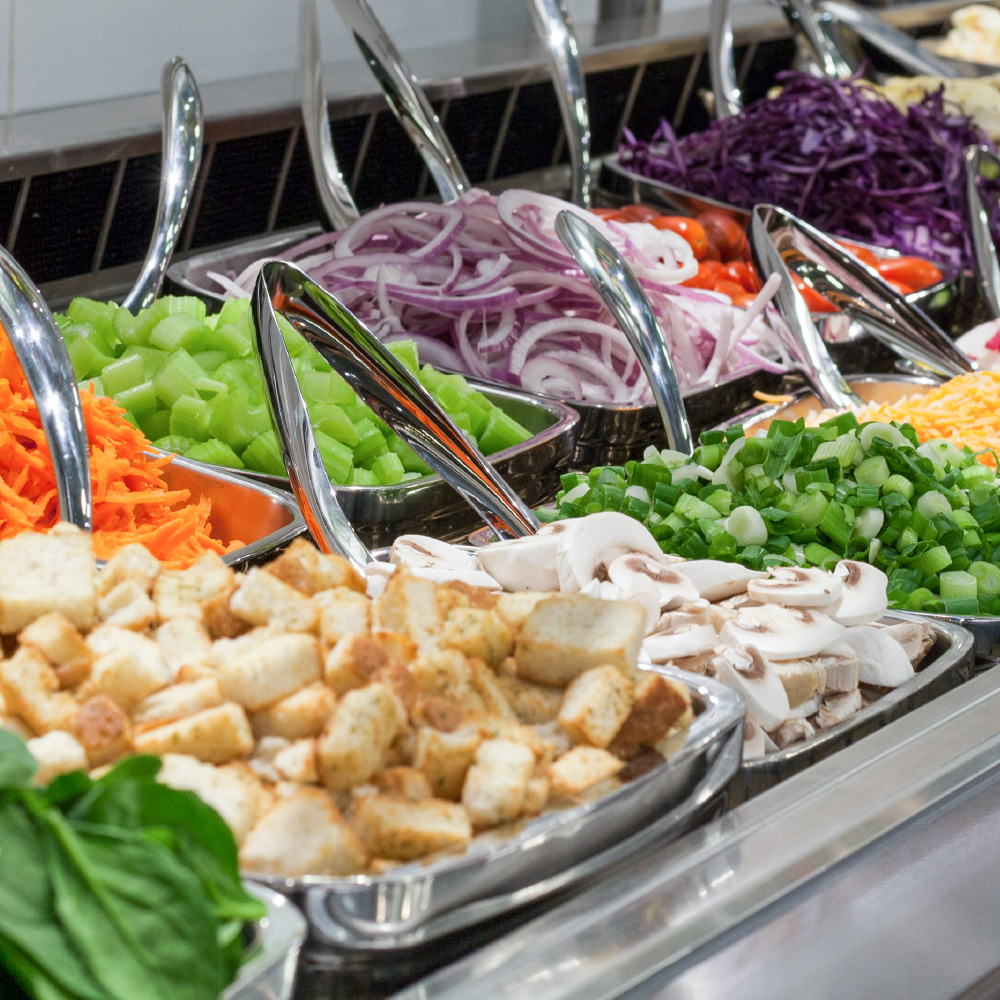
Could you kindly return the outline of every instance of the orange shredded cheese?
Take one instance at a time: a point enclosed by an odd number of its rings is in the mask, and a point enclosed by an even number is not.
[[[93,503],[93,546],[96,557],[106,559],[127,543],[140,542],[168,568],[186,568],[205,550],[221,554],[244,544],[235,540],[227,546],[211,537],[211,501],[205,496],[193,501],[188,490],[168,490],[162,471],[172,457],[154,458],[145,453],[152,447],[146,437],[124,418],[124,410],[111,399],[80,391],[89,445]],[[58,503],[52,461],[34,399],[6,334],[0,328],[0,540],[26,530],[45,531],[57,523]]]

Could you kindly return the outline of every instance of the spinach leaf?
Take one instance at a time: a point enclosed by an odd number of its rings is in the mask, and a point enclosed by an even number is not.
[[[37,764],[27,748],[23,739],[8,730],[0,728],[0,789],[29,787],[37,769]]]

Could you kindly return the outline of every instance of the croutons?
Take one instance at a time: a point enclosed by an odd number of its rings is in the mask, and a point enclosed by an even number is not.
[[[172,685],[152,694],[137,705],[132,713],[132,719],[137,728],[142,729],[172,721],[222,704],[224,699],[217,677],[211,676],[192,681]]]
[[[686,687],[653,671],[639,671],[636,676],[634,695],[631,710],[614,739],[607,747],[611,752],[623,759],[630,759],[640,753],[643,748],[653,748],[665,737],[690,709],[690,697]]]
[[[515,677],[499,676],[498,682],[515,714],[519,721],[526,724],[538,724],[553,720],[557,717],[563,698],[563,690],[522,681]]]
[[[159,561],[141,543],[131,543],[118,550],[106,563],[97,575],[96,586],[97,597],[101,598],[108,594],[123,582],[134,582],[146,596],[150,594],[161,569]]]
[[[159,648],[155,642],[144,636],[116,626],[102,625],[87,637],[87,645],[95,655],[90,674],[78,692],[82,699],[103,693],[128,711],[148,696],[170,683],[171,677]]]
[[[516,642],[515,656],[519,678],[537,683],[561,687],[591,667],[609,665],[628,671],[634,668],[645,629],[645,612],[640,604],[629,601],[604,601],[575,593],[554,595],[539,603],[527,618]]]
[[[551,790],[554,797],[571,798],[578,796],[591,787],[615,775],[623,766],[623,762],[609,752],[596,747],[578,746],[559,757],[549,768],[549,777],[551,784]]]
[[[319,779],[316,759],[315,740],[311,738],[305,738],[296,741],[275,754],[272,761],[275,770],[282,780],[306,784],[316,783]]]
[[[319,630],[322,643],[326,646],[332,646],[345,636],[371,632],[371,613],[372,603],[364,594],[345,587],[339,587],[334,589],[323,591],[313,596],[312,601],[319,614]]]
[[[565,690],[557,720],[576,742],[604,748],[610,744],[630,712],[633,700],[633,684],[631,679],[615,666],[603,666],[590,669],[576,677]]]
[[[236,758],[249,756],[254,746],[249,723],[242,708],[231,701],[223,704],[136,734],[134,738],[136,752],[158,755],[169,753],[189,755],[207,763],[225,763]]]
[[[299,591],[263,569],[255,566],[239,579],[238,587],[229,600],[230,612],[252,625],[267,625],[273,623],[291,632],[309,632],[315,629],[318,622],[318,611],[310,600]]]
[[[321,675],[320,648],[315,637],[299,633],[274,635],[240,649],[238,653],[224,658],[217,666],[220,684],[225,696],[249,709],[258,709],[284,698],[306,685],[318,680]]]
[[[176,677],[184,666],[204,666],[212,663],[212,642],[205,627],[199,618],[192,616],[179,616],[168,619],[156,629],[156,642],[160,647],[169,670]]]
[[[383,766],[386,752],[407,721],[405,708],[387,685],[373,682],[366,687],[347,692],[337,705],[332,716],[318,739],[317,750],[321,780],[331,791],[346,791],[354,785],[364,783]]]
[[[439,588],[429,580],[413,576],[400,568],[390,577],[383,593],[375,600],[373,610],[373,627],[410,638],[421,651],[438,649],[441,624],[449,608],[444,603],[444,588]]]
[[[133,580],[124,580],[98,599],[97,606],[98,618],[104,623],[140,631],[156,621],[157,614],[155,605],[141,585]]]
[[[71,525],[59,524],[47,534],[25,532],[0,541],[0,634],[11,635],[18,633],[36,619],[49,612],[60,612],[77,628],[84,632],[93,625],[96,610],[95,565],[90,536]]]
[[[37,734],[43,734],[53,730],[70,730],[78,708],[76,700],[68,693],[59,691],[59,681],[55,672],[44,657],[35,648],[24,646],[18,649],[10,659],[0,660],[0,688],[10,711],[23,720]]]
[[[412,669],[420,694],[434,695],[452,702],[464,711],[485,711],[485,704],[475,687],[472,668],[463,653],[453,649],[443,649],[419,657],[412,663]]]
[[[335,555],[322,553],[310,542],[302,537],[293,541],[283,553],[264,568],[266,572],[299,591],[309,596],[336,588],[345,588],[364,594],[366,585],[364,579],[345,558]]]
[[[37,785],[45,785],[57,776],[79,770],[86,770],[88,762],[84,749],[72,735],[63,731],[53,731],[39,737],[27,740],[26,747],[39,765],[34,780]]]
[[[227,599],[237,586],[234,572],[214,553],[206,552],[201,555],[190,568],[181,571],[161,570],[154,584],[152,596],[157,609],[158,618],[162,622],[174,617],[189,616],[202,620],[204,616],[204,606],[208,603]]]
[[[315,788],[303,788],[289,796],[278,800],[256,823],[243,842],[239,857],[241,868],[247,871],[291,877],[309,874],[322,875],[349,875],[363,870],[369,858],[363,843],[342,817],[327,793]]]
[[[430,785],[425,775],[414,768],[406,766],[396,766],[387,768],[375,775],[373,779],[375,786],[384,794],[406,799],[410,801],[418,801],[432,797]]]
[[[324,681],[338,694],[359,687],[392,665],[409,664],[414,658],[417,649],[411,641],[395,634],[379,630],[369,634],[351,634],[343,636],[328,654],[324,664]]]
[[[33,647],[43,654],[54,668],[62,687],[72,687],[82,682],[89,673],[92,655],[81,634],[65,616],[57,612],[51,612],[36,619],[18,635],[18,644]]]
[[[514,647],[513,632],[507,623],[497,614],[492,611],[471,607],[458,606],[450,610],[444,622],[439,645],[457,649],[469,657],[477,657],[492,667],[498,666],[506,656],[510,655]]]
[[[251,726],[255,737],[278,736],[289,740],[318,735],[333,711],[336,699],[333,692],[323,683],[317,682],[305,686],[287,697],[249,714]]]
[[[352,825],[370,852],[382,858],[401,861],[411,861],[432,852],[466,846],[471,838],[472,830],[469,817],[462,807],[454,803],[432,798],[414,802],[382,795],[371,795],[363,798],[357,803],[352,818]]]
[[[483,742],[478,749],[474,763],[467,772],[462,791],[461,801],[476,828],[488,828],[517,818],[522,812],[529,782],[533,775],[536,759],[531,750],[523,744],[506,739],[491,739]]]
[[[103,695],[98,695],[87,700],[81,705],[73,724],[73,734],[84,749],[91,767],[96,767],[113,761],[131,752],[132,748],[132,725],[120,706]]]

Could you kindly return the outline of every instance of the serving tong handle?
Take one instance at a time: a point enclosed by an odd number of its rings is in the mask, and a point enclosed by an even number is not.
[[[735,63],[731,5],[731,0],[711,0],[710,15],[709,58],[710,78],[713,96],[713,113],[716,120],[737,115],[742,110],[743,104]]]
[[[336,502],[318,454],[302,396],[293,377],[287,353],[276,341],[281,339],[276,313],[281,312],[313,347],[402,439],[470,504],[500,538],[519,537],[537,532],[538,519],[416,379],[343,304],[304,273],[290,264],[273,260],[264,265],[257,280],[252,305],[273,420],[281,433],[291,482],[317,540],[338,551],[349,548],[336,540],[347,521]]]
[[[878,273],[828,236],[784,209],[766,205],[766,224],[772,238],[780,241],[785,261],[812,287],[850,318],[863,324],[875,336],[905,358],[913,359],[947,378],[976,370],[976,366],[929,317],[888,284]]]
[[[693,437],[676,375],[663,332],[647,296],[629,265],[611,243],[588,222],[573,212],[564,209],[556,216],[555,231],[602,298],[628,339],[649,381],[671,449],[688,454],[694,451]]]
[[[989,225],[989,216],[977,182],[980,176],[991,179],[1000,178],[1000,158],[986,146],[970,146],[965,153],[966,187],[977,280],[985,298],[992,318],[1000,320],[1000,264]]]
[[[556,95],[559,105],[570,156],[571,170],[571,201],[584,208],[590,207],[590,144],[591,134],[584,76],[578,44],[565,0],[528,0],[528,5],[534,18],[536,29],[546,48],[553,75]]]
[[[832,79],[847,79],[855,73],[860,63],[856,52],[852,52],[837,22],[829,15],[818,11],[809,0],[776,0],[785,16],[793,35],[803,41],[822,75]]]
[[[34,284],[13,257],[0,245],[0,326],[5,331],[23,371],[37,406],[53,464],[60,518],[88,532],[92,525],[92,502],[88,442],[80,397],[73,370],[62,336],[48,308]]]
[[[162,77],[163,119],[161,171],[158,203],[152,238],[138,278],[121,304],[133,314],[151,305],[156,297],[178,241],[191,200],[202,155],[204,139],[203,111],[199,91],[192,73],[182,58],[175,56],[165,64]]]

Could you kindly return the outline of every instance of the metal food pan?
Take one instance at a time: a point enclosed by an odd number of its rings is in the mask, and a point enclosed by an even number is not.
[[[253,875],[249,877],[287,895],[300,905],[310,925],[310,952],[325,950],[375,954],[413,949],[569,889],[580,887],[629,854],[681,835],[726,786],[740,765],[745,705],[740,696],[717,681],[667,668],[654,669],[688,685],[697,712],[682,748],[657,767],[597,801],[543,815],[525,823],[508,837],[495,832],[476,839],[464,854],[409,864],[379,876],[281,878]]]
[[[934,643],[912,679],[899,687],[888,691],[849,719],[827,730],[820,731],[812,738],[745,763],[731,785],[732,805],[752,797],[855,742],[971,678],[974,672],[975,641],[969,630],[943,616],[931,616],[890,610],[882,620],[894,623],[932,618],[931,625],[935,634]]]

